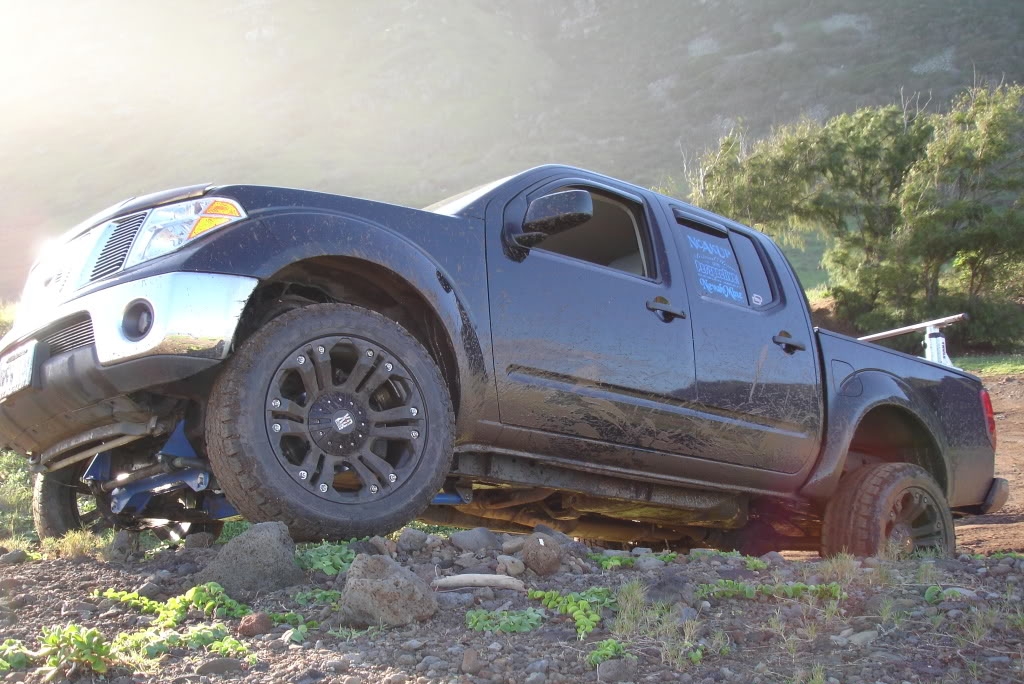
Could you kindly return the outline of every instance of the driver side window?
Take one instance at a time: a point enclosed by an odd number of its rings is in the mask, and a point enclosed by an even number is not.
[[[648,257],[649,233],[640,207],[612,195],[596,192],[591,188],[561,187],[551,193],[575,189],[587,190],[593,198],[593,217],[584,223],[545,239],[534,247],[643,277],[653,277],[653,270],[650,266]]]

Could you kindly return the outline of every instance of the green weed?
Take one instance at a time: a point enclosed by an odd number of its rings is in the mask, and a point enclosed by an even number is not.
[[[296,554],[297,563],[302,569],[320,571],[328,575],[336,575],[348,569],[355,557],[355,552],[350,549],[347,542],[326,542],[308,547],[298,550]]]
[[[603,570],[611,570],[626,567],[632,567],[635,563],[635,558],[631,556],[614,555],[610,556],[598,553],[591,553],[588,557],[598,565]]]
[[[481,609],[471,610],[466,613],[465,619],[467,628],[477,631],[508,632],[508,633],[527,632],[539,627],[543,620],[543,612],[534,608],[528,608],[524,610],[512,611],[490,611]]]
[[[565,595],[553,590],[549,591],[531,590],[528,593],[529,598],[541,601],[544,606],[556,612],[571,616],[574,620],[578,637],[581,641],[595,628],[600,621],[600,608],[605,607],[613,607],[614,599],[610,590],[602,587],[592,587],[583,592],[575,592]]]
[[[615,639],[608,639],[596,643],[587,657],[587,662],[590,666],[595,668],[601,663],[614,658],[620,658],[627,655],[626,647],[620,642]]]

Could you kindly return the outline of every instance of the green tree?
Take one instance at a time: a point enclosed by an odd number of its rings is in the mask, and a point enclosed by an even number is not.
[[[904,222],[900,238],[922,262],[922,283],[929,305],[938,300],[944,267],[950,263],[971,306],[976,306],[981,295],[993,292],[999,286],[1001,277],[1014,273],[1024,255],[1024,206],[1021,201],[1024,190],[1024,85],[1002,85],[995,87],[974,87],[960,96],[947,115],[936,118],[935,131],[924,156],[911,171],[901,205]]]

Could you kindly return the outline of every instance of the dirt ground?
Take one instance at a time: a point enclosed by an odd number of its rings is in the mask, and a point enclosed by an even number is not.
[[[1004,509],[993,515],[964,518],[957,523],[957,541],[959,550],[975,553],[988,553],[1005,550],[1024,551],[1024,377],[1010,376],[988,376],[984,378],[985,384],[991,395],[996,416],[997,434],[996,475],[1007,479],[1010,483],[1010,498]]]

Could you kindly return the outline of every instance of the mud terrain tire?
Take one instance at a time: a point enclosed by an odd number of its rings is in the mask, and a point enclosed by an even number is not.
[[[845,476],[840,482],[838,492],[827,505],[822,532],[822,556],[832,556],[844,551],[857,556],[873,556],[883,552],[891,542],[904,553],[920,549],[933,549],[943,556],[952,556],[955,550],[955,531],[951,512],[942,490],[928,472],[916,465],[904,463],[883,463],[867,465]]]
[[[450,470],[455,420],[447,386],[427,350],[398,323],[366,308],[345,304],[316,304],[288,311],[265,324],[243,343],[216,380],[207,406],[206,435],[208,456],[220,486],[242,515],[254,522],[277,520],[284,522],[296,540],[346,539],[390,532],[415,518],[429,505]]]

